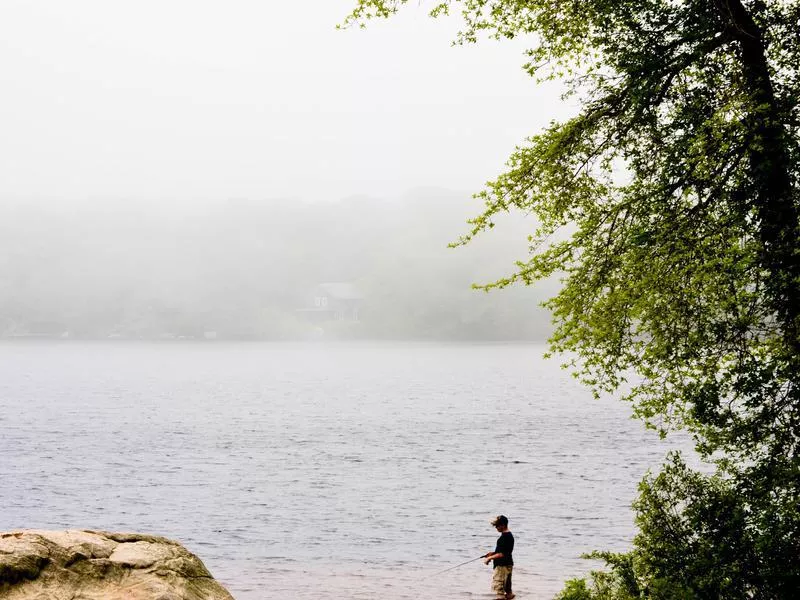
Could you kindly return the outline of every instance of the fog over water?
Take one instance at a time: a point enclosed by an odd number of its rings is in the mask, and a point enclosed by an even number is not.
[[[99,1],[14,0],[0,7],[0,65],[13,92],[0,100],[0,337],[302,339],[311,337],[401,339],[544,339],[550,330],[548,316],[536,307],[555,285],[482,297],[468,288],[513,272],[513,261],[525,257],[532,224],[519,215],[510,216],[501,234],[465,250],[448,252],[445,246],[469,230],[464,220],[482,210],[469,196],[500,171],[513,147],[551,119],[574,110],[559,99],[558,84],[536,85],[523,71],[525,40],[453,48],[456,19],[429,20],[424,7],[410,7],[390,22],[377,22],[367,29],[336,30],[353,5],[350,0],[274,3],[240,0],[224,5],[204,0],[142,1],[130,7]],[[306,313],[317,284],[345,283],[359,294],[358,327],[322,325]]]
[[[538,305],[558,287],[556,282],[488,294],[470,289],[473,283],[487,283],[516,269],[514,261],[526,255],[531,222],[519,216],[502,220],[503,235],[488,235],[466,248],[446,247],[469,229],[465,219],[478,213],[480,206],[466,194],[428,188],[390,199],[355,197],[337,202],[315,203],[289,200],[200,202],[177,212],[173,207],[94,202],[80,208],[25,202],[0,206],[0,338],[126,339],[256,339],[279,340],[328,339],[392,339],[495,340],[545,339],[551,330],[549,314]]]
[[[435,572],[491,550],[495,536],[488,517],[505,512],[517,537],[516,591],[543,600],[590,566],[578,556],[593,549],[625,549],[633,532],[630,504],[643,471],[657,464],[668,447],[629,418],[629,407],[611,400],[595,401],[554,362],[541,359],[552,318],[539,304],[559,290],[557,279],[485,294],[470,287],[509,275],[527,255],[535,223],[525,214],[507,214],[466,248],[450,248],[482,208],[470,195],[499,173],[512,149],[549,122],[572,113],[557,83],[536,85],[521,69],[525,40],[452,48],[457,22],[427,19],[424,2],[365,30],[335,30],[353,5],[352,0],[315,0],[304,2],[145,0],[130,4],[100,0],[8,0],[0,5],[0,65],[8,91],[0,101],[0,531],[21,528],[103,528],[172,536],[197,554],[238,600],[273,598],[481,598],[488,592],[489,570],[477,563],[435,578]]]

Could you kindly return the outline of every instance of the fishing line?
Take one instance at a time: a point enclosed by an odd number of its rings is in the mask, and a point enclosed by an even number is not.
[[[450,567],[438,572],[432,575],[438,575],[445,572],[449,571],[473,562],[486,558],[486,554],[481,556],[464,562],[454,566]]]

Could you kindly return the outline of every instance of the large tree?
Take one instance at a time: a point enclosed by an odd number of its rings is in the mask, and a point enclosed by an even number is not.
[[[579,114],[532,136],[512,153],[507,170],[480,192],[487,205],[461,243],[492,226],[497,213],[517,209],[535,213],[541,226],[531,237],[531,253],[511,276],[486,287],[533,282],[559,273],[565,278],[562,292],[549,302],[558,326],[551,345],[576,357],[572,366],[597,393],[623,391],[639,416],[661,431],[684,426],[693,433],[699,451],[719,468],[712,477],[690,472],[679,459],[645,482],[637,506],[640,529],[631,555],[607,557],[614,568],[613,585],[600,578],[586,597],[796,598],[800,565],[800,250],[797,207],[800,202],[800,2],[787,0],[454,0],[431,5],[432,15],[459,13],[465,25],[457,41],[470,44],[483,35],[531,40],[526,69],[536,78],[561,77],[569,82],[569,93],[581,99]],[[406,0],[358,0],[348,24],[393,15]]]

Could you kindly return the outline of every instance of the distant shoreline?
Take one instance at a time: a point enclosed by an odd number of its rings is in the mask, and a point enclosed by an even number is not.
[[[0,343],[8,343],[31,344],[47,342],[54,342],[66,344],[75,343],[147,343],[166,344],[187,343],[208,345],[223,344],[227,343],[309,345],[374,343],[379,344],[479,344],[504,345],[542,345],[547,343],[547,339],[485,339],[425,338],[342,338],[296,339],[275,339],[265,338],[237,337],[209,339],[188,337],[164,338],[81,337],[15,336],[0,337]]]

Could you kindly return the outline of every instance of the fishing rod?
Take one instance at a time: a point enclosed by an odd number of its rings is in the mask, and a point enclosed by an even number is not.
[[[449,571],[473,562],[486,558],[487,554],[482,555],[482,556],[472,559],[451,567],[445,569],[433,574],[438,575],[445,572]]]

